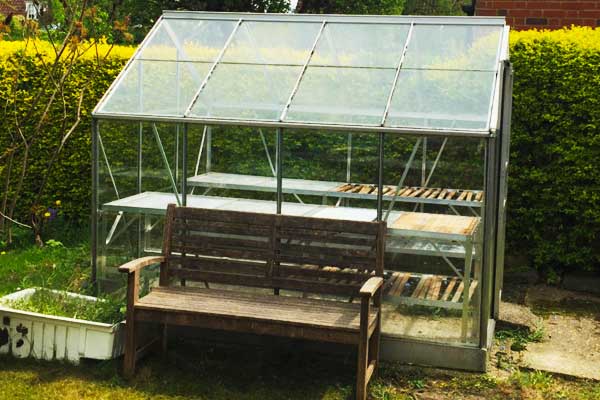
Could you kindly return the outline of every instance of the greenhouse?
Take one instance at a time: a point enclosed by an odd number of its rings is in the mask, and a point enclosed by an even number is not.
[[[94,277],[101,291],[111,291],[125,284],[116,269],[125,261],[161,252],[164,216],[169,203],[218,210],[234,210],[387,223],[381,358],[412,363],[484,371],[502,291],[506,195],[513,75],[508,57],[509,30],[503,18],[248,14],[193,12],[165,12],[94,110],[92,139],[93,155],[92,256]]]

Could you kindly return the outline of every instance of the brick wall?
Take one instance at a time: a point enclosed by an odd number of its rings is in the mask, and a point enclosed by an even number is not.
[[[573,25],[600,27],[600,0],[504,0],[476,0],[475,16],[505,16],[508,24],[514,29],[525,29],[534,28],[555,29]]]
[[[6,16],[10,14],[17,15],[25,15],[25,0],[0,0],[0,14]]]

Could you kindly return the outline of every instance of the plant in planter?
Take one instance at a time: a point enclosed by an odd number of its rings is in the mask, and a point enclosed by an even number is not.
[[[110,359],[122,354],[122,336],[123,304],[115,299],[100,299],[68,292],[36,288],[19,291],[0,298],[0,354],[12,353],[15,357],[31,357],[50,360],[55,359],[78,363],[80,358]]]

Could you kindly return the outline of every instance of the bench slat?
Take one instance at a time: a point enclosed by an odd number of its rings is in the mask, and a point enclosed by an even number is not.
[[[243,293],[211,289],[171,287],[153,291],[138,302],[136,308],[152,310],[160,310],[179,311],[216,316],[226,316],[254,320],[274,321],[294,325],[303,325],[322,328],[333,328],[340,330],[358,331],[360,320],[360,305],[326,300],[307,299],[279,296],[261,295],[253,293]],[[369,322],[373,324],[377,313],[373,312]]]

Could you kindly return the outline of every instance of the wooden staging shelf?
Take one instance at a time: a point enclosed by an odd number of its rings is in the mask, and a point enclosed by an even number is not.
[[[454,309],[462,309],[464,298],[464,283],[460,278],[446,276],[422,274],[406,272],[394,272],[386,281],[384,292],[385,300],[400,304],[433,306]],[[477,288],[478,284],[478,280],[471,280],[469,287],[469,301],[471,300]]]
[[[377,185],[354,183],[350,184],[341,182],[283,178],[282,189],[284,193],[303,195],[309,195],[339,198],[377,200]],[[475,207],[481,207],[483,200],[483,191],[443,188],[403,187],[398,193],[397,201],[404,202]],[[275,177],[210,172],[189,178],[187,182],[189,186],[255,191],[276,192],[277,183]],[[383,197],[384,201],[391,201],[397,187],[385,185]]]

